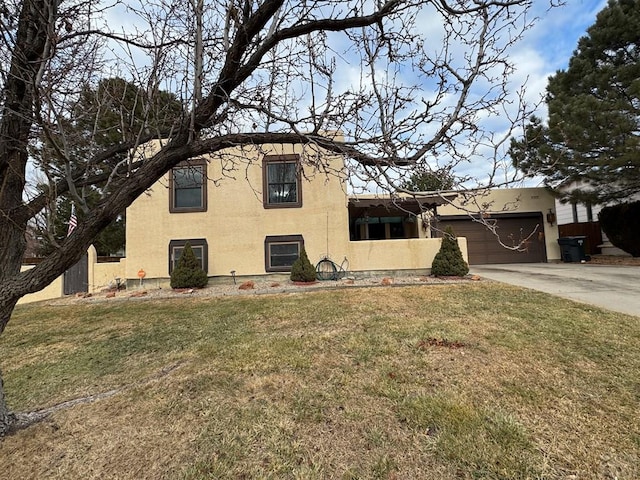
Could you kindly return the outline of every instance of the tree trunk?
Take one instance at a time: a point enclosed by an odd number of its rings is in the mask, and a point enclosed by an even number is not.
[[[9,430],[15,417],[9,410],[6,402],[4,393],[2,372],[0,369],[0,438],[4,436]],[[0,303],[0,323],[3,327],[7,324],[13,310],[17,301],[17,297],[15,300],[11,300],[7,303],[3,302]]]
[[[0,370],[0,438],[9,432],[15,418],[13,414],[9,411],[7,406],[5,400],[3,385],[2,373]]]
[[[25,231],[28,218],[23,214],[18,213],[23,205],[22,195],[24,191],[26,166],[28,158],[27,146],[34,119],[34,100],[38,83],[37,79],[39,70],[43,61],[50,31],[50,23],[54,20],[58,2],[47,0],[25,0],[19,16],[15,47],[12,56],[9,74],[5,81],[2,96],[4,100],[2,114],[0,121],[0,334],[4,331],[19,297],[8,280],[15,277],[19,274],[26,245]],[[7,432],[11,417],[5,401],[0,373],[0,436]]]

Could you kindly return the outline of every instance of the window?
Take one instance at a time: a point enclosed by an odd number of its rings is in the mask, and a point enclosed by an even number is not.
[[[187,242],[189,243],[194,253],[195,257],[199,260],[201,268],[206,272],[208,272],[208,247],[206,239],[190,239],[186,240],[171,240],[169,246],[169,274],[171,274],[173,270],[177,265],[178,261]]]
[[[263,160],[263,202],[265,208],[273,208],[302,207],[302,202],[301,187],[298,155],[282,155],[278,156],[265,156]]]
[[[592,205],[589,201],[588,203],[587,201],[586,206],[587,222],[593,222],[593,212]]]
[[[197,212],[206,211],[207,207],[206,200],[207,196],[206,181],[206,161],[192,161],[187,164],[182,164],[172,169],[170,176],[170,213],[191,212]]]
[[[291,271],[291,267],[298,258],[304,243],[302,235],[291,235],[289,236],[267,236],[265,239],[265,270],[268,272],[287,272]]]

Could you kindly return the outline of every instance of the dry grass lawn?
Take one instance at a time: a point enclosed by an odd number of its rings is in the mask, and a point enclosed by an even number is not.
[[[640,479],[640,318],[605,311],[514,287],[481,283],[453,285],[375,288],[231,298],[128,301],[66,306],[30,305],[19,307],[0,342],[1,362],[9,404],[17,411],[34,411],[82,397],[115,390],[108,398],[60,409],[41,422],[0,441],[1,479],[236,479],[240,478],[343,479]]]

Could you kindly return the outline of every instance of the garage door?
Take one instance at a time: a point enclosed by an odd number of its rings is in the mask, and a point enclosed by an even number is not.
[[[438,229],[444,229],[448,224],[452,227],[456,235],[467,238],[469,261],[470,265],[491,264],[547,262],[546,254],[542,214],[532,216],[505,217],[497,216],[491,218],[496,222],[496,230],[502,243],[509,246],[515,246],[522,242],[522,246],[517,250],[509,249],[502,246],[494,234],[485,226],[468,218],[460,219],[443,219],[438,225]]]

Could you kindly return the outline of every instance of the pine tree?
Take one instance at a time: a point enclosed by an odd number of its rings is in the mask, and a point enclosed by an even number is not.
[[[515,165],[529,175],[545,175],[547,184],[553,187],[572,182],[585,182],[585,187],[565,194],[578,201],[602,202],[624,198],[640,191],[640,0],[610,0],[608,5],[598,15],[595,23],[580,40],[566,70],[559,71],[549,79],[546,101],[549,113],[548,126],[543,125],[542,119],[533,118],[527,129],[523,140],[512,140],[510,153]]]
[[[445,230],[440,249],[434,258],[431,268],[431,274],[435,276],[456,276],[463,277],[468,273],[469,269],[468,265],[465,261],[456,239],[453,229],[449,225]]]
[[[407,190],[416,192],[423,191],[434,191],[449,190],[453,189],[456,181],[454,176],[449,169],[443,168],[435,170],[431,170],[425,167],[420,167],[415,170],[405,182],[403,182],[402,187]]]
[[[207,275],[201,267],[188,241],[184,247],[177,264],[171,274],[170,281],[171,288],[202,288],[207,285],[208,281]]]
[[[316,281],[316,270],[309,260],[304,247],[302,247],[300,253],[299,258],[293,263],[290,276],[290,280],[298,282],[312,282]]]

